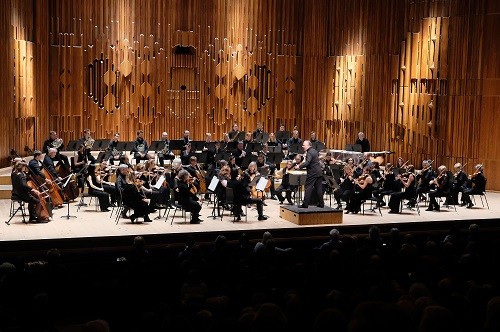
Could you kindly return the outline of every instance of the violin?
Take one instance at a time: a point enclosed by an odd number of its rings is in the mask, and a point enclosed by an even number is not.
[[[194,177],[190,176],[189,175],[187,182],[187,183],[190,187],[190,192],[195,195],[196,195],[198,191],[194,183],[195,179]]]

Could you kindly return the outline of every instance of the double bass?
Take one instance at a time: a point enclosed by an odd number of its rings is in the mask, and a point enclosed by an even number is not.
[[[67,168],[61,165],[63,163],[59,163],[56,167],[56,171],[59,176],[63,179],[62,184],[63,182],[63,187],[61,188],[63,200],[66,202],[74,201],[79,197],[79,193],[78,184],[76,179],[76,175],[71,173]]]
[[[50,183],[46,184],[47,188],[48,188],[48,192],[52,200],[52,205],[55,207],[63,206],[64,200],[61,194],[59,185],[55,182],[55,180],[52,175],[43,165],[40,169],[45,178],[50,180]]]
[[[38,198],[39,202],[35,207],[36,211],[36,215],[39,221],[50,221],[50,219],[53,215],[52,210],[52,204],[45,199],[50,199],[50,196],[48,195],[46,190],[39,191],[39,190],[45,186],[45,183],[39,184],[32,176],[29,172],[27,175],[27,185],[33,189],[37,190],[39,194],[30,194]]]

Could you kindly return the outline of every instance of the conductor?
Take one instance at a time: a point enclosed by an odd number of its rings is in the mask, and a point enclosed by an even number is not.
[[[314,190],[315,190],[319,203],[316,205],[321,208],[325,207],[324,206],[323,195],[322,183],[323,177],[321,163],[320,163],[318,151],[312,148],[310,140],[305,140],[302,145],[306,155],[304,161],[294,167],[297,169],[307,169],[307,174],[305,186],[305,194],[304,199],[302,205],[299,205],[299,208],[307,208],[311,200]]]

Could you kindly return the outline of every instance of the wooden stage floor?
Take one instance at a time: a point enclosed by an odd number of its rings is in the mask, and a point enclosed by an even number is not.
[[[385,225],[390,228],[402,223],[426,223],[436,221],[475,221],[497,219],[500,215],[500,193],[488,192],[487,196],[490,209],[481,206],[481,200],[476,196],[476,205],[472,209],[456,206],[456,213],[452,206],[449,210],[444,208],[439,212],[427,212],[422,204],[420,217],[416,211],[404,210],[403,214],[388,214],[388,208],[382,208],[383,217],[376,213],[368,212],[363,215],[344,215],[342,224],[333,225],[299,226],[279,217],[279,201],[266,200],[268,206],[264,207],[264,212],[270,218],[265,221],[258,221],[255,208],[248,208],[247,221],[233,222],[227,210],[222,220],[209,218],[213,209],[205,203],[201,212],[202,224],[193,224],[185,223],[179,212],[171,226],[171,217],[166,223],[164,218],[150,223],[140,223],[132,224],[128,219],[120,219],[119,223],[115,225],[114,218],[110,218],[110,212],[97,212],[93,203],[87,207],[82,207],[78,213],[76,203],[70,204],[70,214],[77,217],[68,220],[60,217],[67,214],[67,208],[55,210],[53,220],[45,224],[23,224],[20,214],[14,217],[10,225],[5,224],[9,214],[10,200],[6,199],[0,200],[0,214],[3,219],[0,225],[0,242],[9,241],[28,241],[33,240],[112,237],[128,237],[138,235],[181,234],[196,233],[215,233],[219,232],[281,230],[290,229],[299,229],[314,227],[335,227],[340,229],[347,226]]]

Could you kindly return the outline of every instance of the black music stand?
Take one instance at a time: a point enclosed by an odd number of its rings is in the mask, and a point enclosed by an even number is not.
[[[325,145],[324,143],[319,141],[316,141],[312,143],[312,146],[315,150],[320,151],[325,149]]]
[[[191,141],[191,149],[195,151],[202,151],[204,147],[205,143],[205,141]]]
[[[267,156],[267,160],[272,164],[276,165],[280,165],[281,162],[283,158],[283,156],[281,152],[277,152],[279,153],[269,153]]]
[[[125,141],[119,141],[116,146],[116,150],[121,152],[125,151],[127,146],[127,142]]]
[[[255,161],[256,162],[258,157],[254,155],[250,154],[250,155],[248,154],[243,158],[241,167],[244,169],[248,168],[248,166],[251,162]]]
[[[155,151],[155,152],[159,150],[162,150],[158,148],[161,143],[163,145],[162,148],[164,147],[163,142],[164,141],[152,141],[150,147],[149,145],[149,150],[151,151]]]
[[[289,153],[294,154],[303,154],[304,152],[304,151],[301,144],[293,144],[288,147]]]
[[[267,142],[269,138],[269,134],[265,132],[260,132],[262,133],[257,134],[255,138],[254,137],[255,142],[262,143]]]
[[[213,176],[211,181],[208,187],[207,187],[209,195],[211,196],[215,196],[215,198],[213,201],[213,207],[211,215],[206,218],[211,218],[214,220],[219,218],[220,216],[220,210],[219,201],[216,193],[215,192],[217,185],[218,187],[219,179],[215,176]],[[216,208],[217,210],[217,216],[216,213]]]
[[[225,150],[229,152],[231,152],[237,148],[237,146],[238,142],[228,142],[225,147]]]
[[[199,163],[206,164],[208,157],[208,151],[202,151],[204,152],[195,153],[195,155],[197,158],[197,162]]]
[[[276,140],[282,144],[286,144],[287,140],[291,137],[291,135],[289,131],[279,131],[277,132],[276,133]]]
[[[362,146],[359,144],[346,144],[345,149],[345,150],[349,151],[362,152]]]
[[[78,140],[70,140],[66,146],[65,150],[68,151],[77,151],[78,149]]]
[[[289,174],[289,184],[292,185],[297,186],[298,194],[298,204],[299,206],[302,201],[302,186],[304,186],[306,182],[306,179],[307,175],[305,174]]]
[[[68,220],[71,218],[76,218],[76,216],[70,215],[70,207],[69,205],[70,201],[68,200],[66,200],[67,210],[67,215],[60,216],[62,217],[60,218],[65,218]],[[61,190],[64,191],[64,189],[68,186],[72,176],[74,175],[72,172],[71,174],[67,176],[67,180],[62,184],[62,186]],[[82,168],[85,169],[85,168],[86,167]]]
[[[169,146],[170,150],[182,150],[184,148],[185,144],[184,145],[184,140],[170,140],[170,142]]]
[[[245,138],[246,133],[244,131],[240,131],[237,136],[236,141],[243,141]]]

